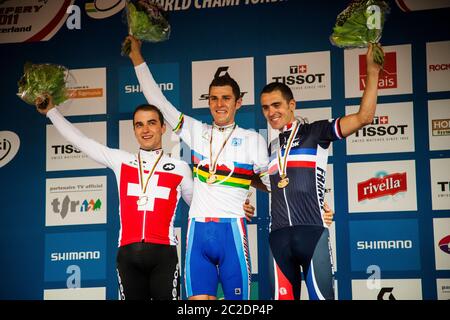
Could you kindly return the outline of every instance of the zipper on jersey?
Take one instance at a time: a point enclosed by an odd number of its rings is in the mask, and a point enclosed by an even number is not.
[[[142,235],[142,242],[145,242],[145,234],[146,218],[146,210],[144,210],[143,216],[143,220]]]
[[[289,205],[286,194],[286,189],[288,188],[283,188],[283,192],[285,201],[286,204],[288,217],[289,221],[289,225],[291,226],[293,225],[291,220],[291,216],[290,212]]]

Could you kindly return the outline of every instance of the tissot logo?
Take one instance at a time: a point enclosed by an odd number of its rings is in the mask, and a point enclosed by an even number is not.
[[[378,86],[379,89],[393,89],[398,87],[397,70],[397,52],[385,52],[385,60],[383,70],[380,72]],[[366,55],[359,55],[359,63],[360,85],[360,91],[364,90],[366,83],[366,70],[367,66],[366,59]]]
[[[307,65],[298,65],[296,66],[290,66],[290,73],[293,74],[303,73],[307,73]]]
[[[407,176],[406,172],[402,173],[397,173],[386,175],[383,173],[378,174],[382,177],[372,178],[368,180],[361,182],[357,184],[358,196],[358,202],[382,197],[391,195],[392,197],[398,193],[407,191]]]
[[[396,300],[392,292],[394,288],[392,287],[383,287],[380,291],[377,297],[377,300]]]
[[[285,76],[286,75],[274,76],[272,77],[272,81],[283,83],[287,85],[296,85],[294,84],[301,85],[305,84],[314,85],[321,85],[324,81],[325,73],[307,73],[308,67],[307,65],[300,65],[296,66],[289,66],[289,74],[291,75]]]
[[[55,155],[68,154],[77,153],[81,153],[81,151],[77,149],[72,145],[68,144],[70,145],[52,145],[51,147]]]
[[[450,182],[446,181],[441,181],[443,182],[437,182],[437,183],[439,187],[439,191],[444,192],[448,192],[446,193],[450,192]]]
[[[450,254],[450,235],[447,235],[439,241],[439,248],[444,252],[448,254]]]
[[[230,67],[228,66],[220,66],[216,71],[214,75],[214,78],[216,78],[224,76],[231,76],[228,72],[228,71]],[[205,100],[209,100],[209,94],[205,93],[203,94],[201,94],[199,100],[201,101]],[[243,98],[247,92],[241,92],[240,97],[241,98]]]
[[[432,135],[435,136],[449,136],[450,134],[450,119],[435,119],[433,120],[432,121]]]
[[[359,130],[355,133],[355,137],[364,137],[369,136],[367,137],[380,136],[385,136],[406,135],[406,128],[408,128],[408,125],[389,125],[389,116],[375,116],[373,121],[371,125],[366,126]]]

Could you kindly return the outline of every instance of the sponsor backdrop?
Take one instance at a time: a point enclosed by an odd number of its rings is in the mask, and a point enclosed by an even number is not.
[[[122,18],[123,0],[69,1],[10,0],[0,2],[1,93],[0,98],[0,243],[2,280],[0,299],[118,299],[118,287],[115,266],[119,224],[117,188],[114,173],[92,161],[61,137],[47,119],[16,97],[17,83],[26,62],[62,64],[71,70],[69,84],[73,99],[62,105],[61,110],[76,127],[90,137],[111,147],[137,151],[130,119],[135,106],[145,102],[129,59],[120,55],[121,43],[127,32]],[[378,108],[373,122],[344,141],[335,142],[330,150],[326,189],[328,202],[336,209],[335,222],[330,231],[336,281],[336,293],[339,299],[450,299],[450,32],[450,10],[444,1],[404,1],[390,1],[392,9],[382,38],[387,60],[379,82]],[[185,113],[205,121],[211,121],[207,103],[208,84],[214,75],[228,73],[241,83],[244,104],[237,114],[237,123],[244,128],[256,128],[267,138],[277,134],[268,128],[259,106],[259,92],[266,83],[273,81],[285,82],[291,87],[297,100],[297,115],[310,121],[341,116],[357,110],[365,84],[365,49],[344,50],[331,46],[328,39],[337,15],[349,1],[240,0],[230,1],[202,0],[160,1],[169,12],[172,29],[170,41],[143,45],[143,53],[166,97]],[[252,267],[252,299],[270,299],[268,249],[269,195],[258,192],[251,199],[257,207],[257,216],[248,227]],[[190,150],[170,130],[164,137],[164,147],[172,156],[189,161]],[[180,243],[178,250],[183,264],[188,206],[182,203],[177,211],[176,228]]]

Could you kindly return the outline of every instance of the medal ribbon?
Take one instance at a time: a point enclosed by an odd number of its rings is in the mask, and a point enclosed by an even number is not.
[[[284,156],[281,156],[281,152],[282,148],[281,144],[277,154],[279,170],[280,177],[284,179],[286,176],[287,159],[291,148],[292,147],[292,143],[299,127],[299,121],[296,121],[296,124],[294,129],[292,130],[288,139],[287,145],[286,147]],[[282,164],[283,161],[283,166]]]
[[[143,195],[146,193],[146,188],[147,190],[148,183],[155,170],[158,163],[162,157],[163,153],[163,150],[161,150],[161,152],[159,156],[155,162],[149,174],[145,183],[145,185],[143,185],[143,181],[144,177],[143,172],[143,165],[141,161],[140,152],[138,154],[139,170],[141,190]]]
[[[236,127],[236,125],[235,123],[231,131],[223,143],[219,151],[216,156],[215,160],[213,162],[212,159],[212,144],[213,138],[214,124],[211,128],[210,145],[210,162],[209,173],[211,174],[215,174],[218,158],[220,154],[223,150],[226,144],[234,131]]]

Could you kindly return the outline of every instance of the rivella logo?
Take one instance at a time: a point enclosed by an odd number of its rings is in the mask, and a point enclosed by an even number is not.
[[[4,166],[8,163],[14,158],[18,151],[20,146],[20,140],[17,134],[13,132],[9,131],[0,131],[0,168]]]
[[[450,254],[450,235],[447,235],[439,241],[439,248],[444,252],[448,254]]]
[[[384,172],[377,173],[377,177],[366,180],[357,184],[358,196],[358,202],[379,198],[387,196],[393,196],[401,192],[407,192],[407,176],[406,172],[402,173],[396,173],[388,175],[388,174]]]
[[[385,52],[385,60],[383,70],[380,72],[378,86],[379,89],[394,89],[398,87],[397,66],[397,52]],[[359,55],[359,68],[360,80],[359,82],[361,91],[365,89],[366,83],[366,68],[367,70],[366,55]]]

